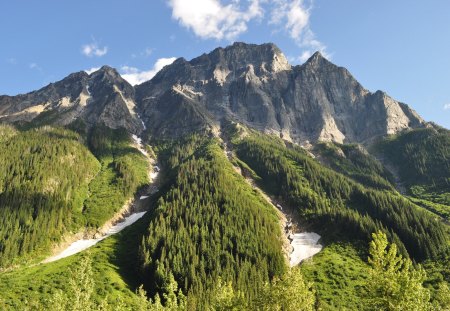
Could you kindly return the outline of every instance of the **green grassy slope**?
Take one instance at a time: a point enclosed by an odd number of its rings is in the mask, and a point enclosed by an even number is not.
[[[136,267],[136,263],[140,238],[148,226],[148,216],[145,217],[120,233],[102,241],[87,251],[53,262],[30,267],[22,267],[13,271],[0,274],[0,306],[4,306],[2,310],[24,310],[28,306],[32,311],[34,306],[46,306],[55,293],[59,289],[66,291],[70,285],[68,281],[71,276],[71,270],[76,269],[83,257],[87,256],[91,258],[94,284],[93,300],[100,302],[106,298],[113,307],[119,300],[131,310],[137,297],[135,291],[139,284]]]
[[[362,310],[364,305],[361,296],[367,277],[368,267],[366,261],[368,256],[361,249],[367,247],[364,245],[353,245],[347,242],[341,242],[327,244],[322,251],[311,259],[306,261],[300,266],[306,280],[312,281],[317,292],[318,305],[324,310]]]

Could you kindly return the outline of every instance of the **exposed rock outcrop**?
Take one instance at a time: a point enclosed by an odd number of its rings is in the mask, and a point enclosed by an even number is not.
[[[99,70],[89,75],[84,71],[72,74],[60,81],[49,85],[37,91],[17,96],[0,96],[0,122],[28,122],[33,121],[39,124],[67,125],[78,119],[83,120],[89,126],[100,123],[112,128],[124,127],[131,132],[136,133],[142,131],[143,126],[136,113],[136,105],[134,99],[134,88],[118,74],[116,70],[106,65]]]
[[[369,142],[378,137],[399,132],[407,129],[425,126],[425,122],[408,106],[393,99],[381,91],[372,93],[361,86],[345,68],[334,65],[317,52],[301,66],[291,66],[281,51],[273,44],[258,45],[241,43],[237,43],[225,48],[220,48],[189,61],[182,58],[165,67],[151,80],[133,88],[112,68],[105,66],[90,75],[83,72],[72,74],[63,80],[32,93],[10,97],[6,96],[0,97],[0,121],[36,121],[64,125],[69,124],[77,119],[82,119],[89,125],[101,123],[113,128],[124,127],[134,134],[143,131],[143,125],[136,113],[136,108],[140,113],[151,137],[175,137],[194,132],[206,132],[218,127],[219,121],[225,118],[242,123],[252,128],[281,136],[285,139],[300,143],[322,141],[333,141],[341,143],[360,143]]]
[[[136,87],[137,101],[148,123],[158,123],[157,133],[173,131],[174,123],[164,121],[169,120],[171,114],[178,114],[188,106],[192,112],[188,115],[197,114],[194,122],[182,122],[176,133],[202,128],[225,117],[263,131],[279,134],[286,139],[299,142],[308,141],[365,142],[384,135],[396,133],[405,129],[424,126],[424,122],[415,112],[406,105],[398,102],[381,92],[371,93],[362,87],[345,68],[339,67],[326,60],[320,53],[315,53],[304,65],[291,67],[279,49],[272,44],[255,45],[236,43],[224,49],[220,48],[189,61],[181,58],[158,73],[152,80]],[[205,123],[197,121],[201,118]]]

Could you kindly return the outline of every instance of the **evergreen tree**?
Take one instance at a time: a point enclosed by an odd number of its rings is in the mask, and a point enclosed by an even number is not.
[[[370,266],[369,277],[366,288],[367,289],[368,309],[373,310],[390,310],[395,311],[406,310],[415,310],[420,311],[431,310],[430,295],[429,291],[423,287],[423,282],[425,278],[425,271],[420,267],[414,268],[410,259],[404,257],[398,254],[397,248],[395,244],[388,245],[387,235],[379,231],[373,234],[373,240],[370,242],[369,251],[370,256],[368,260]]]

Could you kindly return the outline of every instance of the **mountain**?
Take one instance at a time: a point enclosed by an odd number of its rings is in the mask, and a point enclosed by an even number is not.
[[[134,99],[134,88],[118,74],[117,70],[104,65],[101,69],[89,75],[83,71],[72,74],[62,80],[30,93],[16,96],[0,96],[0,120],[6,122],[32,122],[38,124],[68,125],[77,120],[82,120],[88,125],[102,124],[114,129],[122,127],[134,133],[143,131],[143,124],[137,117]]]
[[[220,119],[228,118],[265,132],[278,134],[285,139],[297,142],[311,141],[360,142],[370,141],[377,137],[397,133],[406,129],[423,127],[425,123],[421,117],[405,104],[396,101],[383,92],[370,93],[359,84],[345,68],[334,65],[317,52],[302,66],[291,66],[280,50],[273,44],[254,45],[242,43],[236,43],[226,48],[220,48],[189,61],[181,58],[163,69],[151,80],[135,87],[137,104],[143,112],[143,119],[156,136],[163,134],[174,135],[215,126]],[[174,115],[185,116],[179,124],[173,124],[172,119]]]
[[[180,58],[164,68],[151,80],[133,88],[112,68],[105,66],[90,75],[83,72],[74,73],[62,80],[37,91],[23,95],[0,97],[0,120],[9,122],[28,121],[66,125],[77,119],[83,120],[88,126],[101,123],[111,128],[123,127],[134,133],[140,133],[144,127],[137,114],[138,109],[151,137],[178,137],[188,133],[213,130],[224,117],[268,133],[274,133],[287,140],[299,143],[322,141],[332,141],[342,143],[361,143],[373,141],[377,137],[398,133],[404,130],[425,127],[425,122],[415,111],[380,91],[372,93],[363,88],[345,68],[334,65],[317,52],[303,65],[291,66],[281,51],[273,44],[258,45],[241,43],[236,43],[225,48],[218,48],[208,54],[204,54],[190,61]]]
[[[345,68],[334,65],[317,52],[301,66],[291,66],[275,44],[257,45],[236,43],[188,61],[182,58],[163,68],[153,79],[133,88],[115,69],[105,66],[90,75],[81,71],[29,94],[0,97],[0,281],[0,310],[282,310],[446,310],[450,308],[450,131],[425,121],[411,109],[380,91],[372,93],[363,88]]]

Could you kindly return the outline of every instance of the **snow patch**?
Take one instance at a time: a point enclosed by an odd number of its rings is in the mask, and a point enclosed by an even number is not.
[[[304,232],[302,233],[295,233],[290,235],[289,238],[291,241],[291,245],[293,249],[292,253],[290,255],[290,266],[292,267],[297,265],[304,260],[313,256],[321,251],[323,247],[322,245],[317,243],[321,237],[317,233],[311,232]]]
[[[76,241],[59,254],[49,258],[44,261],[44,263],[52,262],[73,255],[89,248],[93,246],[104,239],[121,231],[127,227],[131,225],[141,218],[147,212],[141,212],[132,214],[125,218],[122,222],[118,223],[107,230],[105,234],[99,238],[93,239],[83,239]]]

